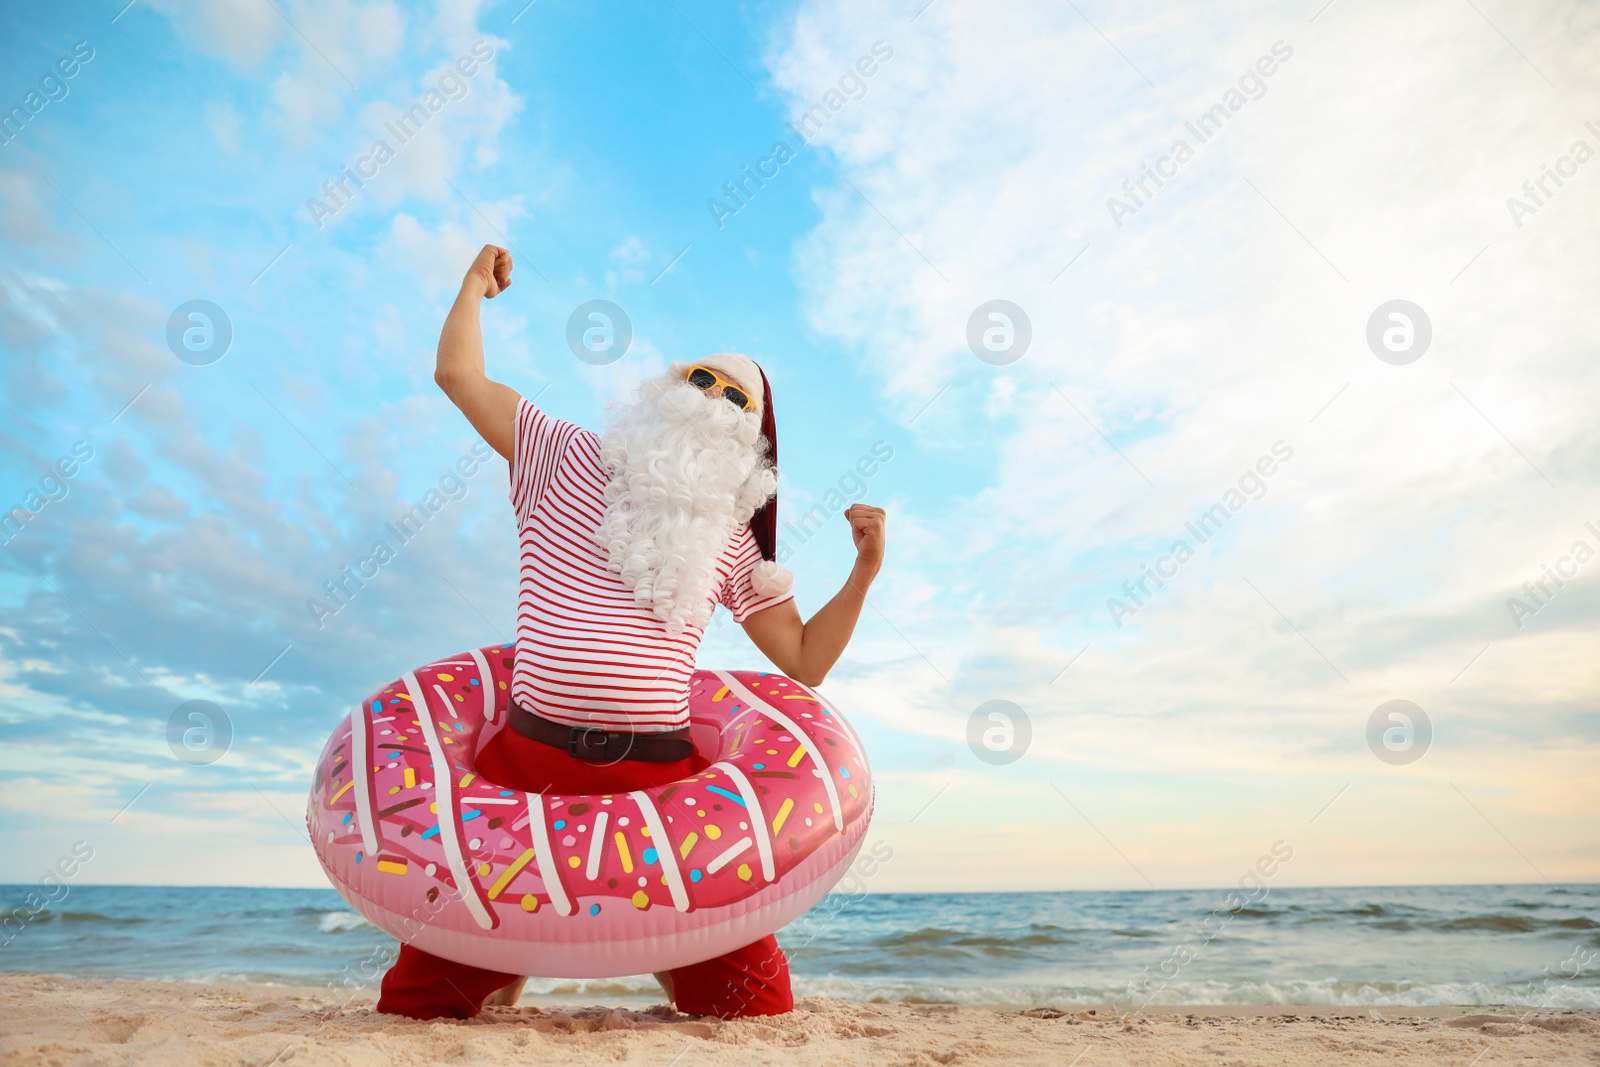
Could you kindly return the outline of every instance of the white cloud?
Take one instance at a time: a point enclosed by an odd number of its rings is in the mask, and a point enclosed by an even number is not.
[[[220,148],[229,155],[238,155],[240,148],[241,116],[232,106],[224,102],[213,102],[206,104],[205,113],[207,126]]]
[[[498,139],[505,126],[521,107],[522,101],[494,72],[493,62],[479,64],[471,52],[464,50],[440,60],[419,78],[362,107],[347,151],[351,161],[369,152],[376,141],[384,141],[394,157],[383,164],[361,195],[384,207],[392,207],[407,196],[420,196],[439,203],[460,199],[450,185],[467,169],[481,169],[498,158]],[[478,65],[472,77],[463,77],[453,64],[462,56]],[[484,37],[485,47],[494,47],[494,39]]]
[[[865,96],[832,114],[819,136],[851,183],[816,191],[822,220],[798,251],[811,323],[854,348],[904,422],[947,383],[951,389],[912,429],[925,449],[966,448],[981,417],[1004,418],[993,483],[970,497],[894,516],[893,563],[873,599],[896,626],[879,669],[844,686],[851,707],[893,710],[897,727],[954,741],[981,700],[1005,695],[1036,713],[1035,759],[1133,774],[1345,775],[1377,767],[1360,737],[1368,711],[1400,695],[1431,708],[1441,729],[1477,735],[1470,761],[1497,788],[1539,796],[1549,760],[1514,722],[1570,737],[1591,675],[1568,630],[1514,631],[1502,601],[1592,514],[1600,438],[1590,417],[1600,374],[1587,352],[1600,322],[1594,303],[1597,165],[1518,230],[1504,200],[1581,135],[1584,113],[1562,102],[1593,98],[1596,13],[1546,6],[1512,37],[1560,77],[1555,91],[1478,16],[1442,4],[1385,13],[1336,8],[1311,25],[1254,11],[1124,12],[1097,21],[1128,61],[1069,7],[935,5],[910,28],[898,8],[828,1],[803,6],[773,74],[802,110],[875,38],[895,47]],[[1267,487],[1119,631],[1106,606],[1279,439],[1295,450]],[[1433,349],[1409,368],[1379,363],[1363,341],[1368,314],[1396,296],[1422,304],[1434,322]],[[996,296],[1018,302],[1032,318],[1033,346],[1013,367],[990,368],[965,349],[968,314]],[[1281,39],[1294,52],[1205,145],[1185,130]],[[1182,137],[1199,151],[1117,228],[1105,203]],[[1464,764],[1442,749],[1413,772],[1439,787]],[[1049,681],[1086,643],[1091,647],[1062,683]],[[1487,641],[1501,649],[1451,681]],[[1541,841],[1574,829],[1572,806]],[[953,684],[917,665],[924,653]]]
[[[43,245],[56,235],[49,222],[50,214],[45,209],[44,198],[49,191],[25,172],[0,170],[0,234],[4,234],[8,241],[29,246]]]
[[[291,31],[273,5],[259,3],[254,0],[151,0],[151,7],[167,17],[179,34],[208,54],[221,57],[243,70],[253,70],[260,66],[277,46],[280,36]]]
[[[393,218],[387,247],[381,252],[397,257],[396,261],[406,263],[417,277],[423,292],[432,298],[459,286],[466,271],[482,244],[466,226],[455,222],[444,222],[435,230],[430,230],[412,216],[404,212],[397,212]]]
[[[627,265],[637,265],[646,261],[650,258],[650,253],[637,236],[630,235],[627,239],[612,250],[611,257]]]
[[[320,0],[295,6],[291,15],[295,25],[293,44],[298,45],[292,69],[281,71],[271,87],[282,133],[290,144],[303,151],[316,144],[320,129],[344,117],[347,97],[372,94],[374,81],[384,85],[392,76],[392,65],[400,59],[406,25],[398,8],[388,0],[359,3],[349,0]]]
[[[465,222],[445,220],[432,230],[407,213],[398,211],[393,218],[388,239],[380,249],[380,254],[407,265],[419,281],[421,290],[432,299],[459,288],[468,267],[485,243],[483,227]],[[501,227],[520,214],[519,203],[514,200],[501,203],[481,205]]]

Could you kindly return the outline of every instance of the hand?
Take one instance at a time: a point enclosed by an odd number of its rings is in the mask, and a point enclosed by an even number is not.
[[[863,504],[853,504],[844,513],[851,526],[852,535],[858,554],[858,561],[876,567],[880,567],[884,559],[886,538],[885,533],[886,512],[882,509]]]
[[[483,297],[492,298],[511,286],[513,261],[508,250],[499,246],[485,245],[469,268],[464,284],[482,285]]]

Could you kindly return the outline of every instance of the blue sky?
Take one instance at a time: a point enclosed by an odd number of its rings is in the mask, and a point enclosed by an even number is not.
[[[1599,150],[1595,13],[1574,4],[1483,11],[1431,3],[1393,13],[1351,4],[969,10],[957,4],[643,4],[139,3],[0,13],[0,104],[21,104],[81,41],[94,51],[0,152],[0,348],[5,354],[2,504],[24,504],[59,457],[94,450],[0,554],[0,704],[7,834],[0,879],[29,881],[77,838],[96,844],[95,881],[322,885],[299,827],[311,760],[349,705],[410,666],[511,633],[515,557],[503,462],[489,464],[340,612],[317,625],[305,603],[470,452],[475,436],[430,381],[437,330],[467,261],[488,240],[516,250],[516,285],[483,313],[490,373],[584,425],[667,360],[727,349],[751,353],[773,378],[781,431],[784,518],[809,509],[881,440],[894,450],[866,497],[890,510],[891,558],[852,646],[825,688],[864,733],[880,779],[876,834],[895,846],[884,889],[1099,888],[1228,884],[1277,838],[1295,842],[1294,884],[1596,879],[1596,563],[1560,562],[1580,539],[1600,550],[1593,308],[1597,164],[1575,161],[1576,141]],[[320,228],[308,203],[475,45],[494,56]],[[1272,472],[1160,589],[1125,592],[1281,441]],[[593,368],[566,349],[567,316],[591,298],[619,303],[636,330],[626,358]],[[173,709],[198,698],[225,708],[236,735],[223,759],[197,768],[174,759],[165,738]],[[1033,725],[1030,749],[1003,768],[979,761],[966,743],[973,711],[990,699],[1015,702]],[[192,366],[167,349],[167,318],[191,299],[221,306],[234,334],[223,359]],[[1367,747],[1368,717],[1393,698],[1425,708],[1434,739],[1417,762],[1386,764]],[[832,596],[852,556],[845,524],[835,518],[791,562],[807,613]],[[1368,318],[1396,298],[1424,308],[1434,337],[1418,361],[1392,366],[1367,347]],[[1034,340],[1015,362],[992,366],[968,347],[968,318],[996,298],[1024,308]],[[794,155],[721,226],[707,203],[781,142]],[[761,658],[725,617],[701,649],[703,666],[757,666]],[[1518,621],[1506,602],[1558,564],[1573,574]],[[1507,203],[1549,166],[1568,175],[1520,219]],[[1240,104],[1203,145],[1186,127],[1242,86]],[[1145,177],[1182,139],[1194,150],[1159,187]],[[805,144],[789,125],[821,102],[830,113]]]

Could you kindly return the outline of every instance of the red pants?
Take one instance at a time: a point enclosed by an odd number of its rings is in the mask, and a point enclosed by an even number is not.
[[[626,761],[605,765],[585,761],[505,729],[478,754],[476,771],[484,778],[522,791],[567,794],[618,793],[660,785],[695,773],[700,761],[692,759],[669,763]],[[728,1018],[782,1014],[794,1009],[787,961],[772,935],[712,960],[670,970],[673,998],[680,1011]],[[476,1017],[486,997],[521,977],[448,961],[403,943],[396,962],[383,978],[377,1011],[423,1019]]]

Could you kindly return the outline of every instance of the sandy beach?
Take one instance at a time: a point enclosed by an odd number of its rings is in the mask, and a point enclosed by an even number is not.
[[[72,979],[43,975],[0,975],[5,1010],[0,1029],[0,1057],[6,1064],[63,1067],[141,1063],[226,1065],[563,1064],[747,1064],[946,1065],[959,1063],[1096,1065],[1281,1064],[1600,1064],[1600,1012],[1490,1008],[1166,1007],[1126,1020],[1081,1008],[1017,1010],[807,998],[787,1017],[726,1022],[679,1015],[663,1005],[640,1011],[611,1008],[542,1008],[526,1000],[516,1008],[496,1008],[469,1022],[416,1022],[375,1014],[370,993],[344,1000],[327,989]]]

